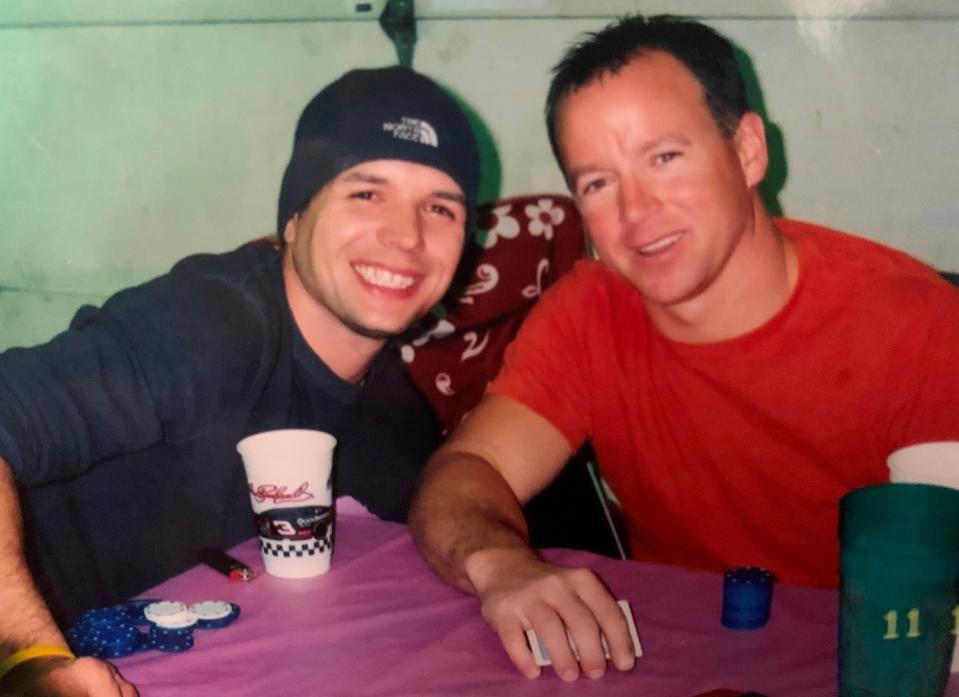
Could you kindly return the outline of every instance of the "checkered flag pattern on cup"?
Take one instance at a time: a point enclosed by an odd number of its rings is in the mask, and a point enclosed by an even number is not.
[[[329,537],[320,539],[313,538],[303,541],[268,540],[261,538],[260,543],[261,552],[266,555],[287,558],[295,557],[299,558],[321,554],[333,547]]]

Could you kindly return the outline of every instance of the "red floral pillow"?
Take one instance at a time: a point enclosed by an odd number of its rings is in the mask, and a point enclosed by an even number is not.
[[[434,325],[417,338],[402,346],[401,353],[413,380],[431,404],[446,432],[450,431],[477,403],[500,368],[503,353],[528,312],[544,290],[570,269],[577,260],[584,257],[585,244],[582,222],[569,196],[548,194],[504,199],[481,206],[478,217],[476,240],[482,251],[472,279],[465,291]]]

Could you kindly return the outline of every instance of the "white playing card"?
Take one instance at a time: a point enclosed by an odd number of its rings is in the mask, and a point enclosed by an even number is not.
[[[533,629],[527,629],[526,634],[527,640],[537,665],[542,666],[551,665],[551,659],[546,648],[540,641]],[[626,621],[636,658],[641,657],[643,653],[629,603],[624,600],[617,601]],[[579,661],[579,653],[567,630],[567,638],[573,654]],[[607,659],[610,657],[607,643],[605,637],[601,637],[604,654]]]

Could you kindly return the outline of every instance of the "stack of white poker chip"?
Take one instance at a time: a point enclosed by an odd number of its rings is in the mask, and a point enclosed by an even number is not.
[[[226,626],[233,622],[239,614],[239,606],[225,601],[208,600],[195,603],[188,608],[197,619],[197,626],[204,629],[221,628]]]
[[[197,623],[197,615],[183,603],[178,601],[159,601],[148,605],[144,609],[144,617],[154,625],[166,629],[181,629],[191,627]]]

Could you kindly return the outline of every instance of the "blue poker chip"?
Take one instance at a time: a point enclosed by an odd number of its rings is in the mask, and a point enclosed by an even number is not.
[[[118,607],[102,607],[89,610],[82,615],[78,621],[78,624],[101,627],[108,627],[122,624],[125,620],[125,616],[122,610]]]
[[[773,576],[768,570],[760,567],[739,567],[725,572],[723,582],[723,598],[721,622],[723,626],[733,629],[754,629],[764,626],[768,621],[770,612]]]
[[[130,655],[140,650],[143,642],[143,635],[135,626],[124,619],[123,613],[115,608],[100,608],[84,614],[75,626],[65,633],[68,643],[75,654],[103,659],[113,659]]]
[[[160,651],[176,653],[182,652],[190,649],[194,645],[193,630],[192,626],[190,627],[171,629],[161,627],[157,625],[152,625],[149,632],[149,647]]]

